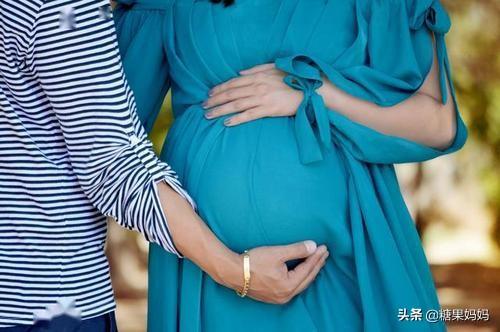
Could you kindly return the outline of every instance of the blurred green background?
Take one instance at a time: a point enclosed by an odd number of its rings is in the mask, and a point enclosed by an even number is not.
[[[460,108],[470,131],[470,138],[464,149],[456,154],[421,164],[403,165],[398,166],[398,173],[405,198],[414,217],[433,271],[442,305],[446,308],[489,308],[490,322],[466,322],[454,321],[449,324],[449,331],[500,331],[500,141],[500,0],[442,0],[452,17],[453,27],[447,38],[449,51]],[[147,279],[147,244],[136,234],[122,230],[111,222],[108,249],[115,291],[118,298],[118,318],[120,330],[124,332],[139,332],[145,330],[145,323]],[[151,135],[156,149],[160,150],[165,136],[172,119],[167,100]]]

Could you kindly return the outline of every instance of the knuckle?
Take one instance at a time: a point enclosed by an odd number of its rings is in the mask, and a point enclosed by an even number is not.
[[[239,116],[234,116],[231,118],[230,119],[231,124],[236,125],[241,123],[242,121],[241,117]]]
[[[235,110],[240,110],[244,108],[244,103],[241,101],[238,101],[234,102],[233,106]]]
[[[269,113],[272,115],[278,115],[282,113],[283,113],[279,107],[275,105],[273,105],[269,107]]]
[[[297,254],[297,250],[295,245],[290,245],[288,246],[287,246],[283,248],[285,253],[289,255],[294,256]]]
[[[253,118],[257,115],[257,111],[255,109],[251,109],[246,111],[246,116],[249,118]]]
[[[280,259],[286,256],[287,256],[287,250],[283,248],[276,248],[275,251],[275,257],[278,259]]]
[[[286,294],[283,290],[278,289],[274,289],[273,292],[273,297],[278,300],[283,298],[287,295]]]
[[[252,119],[252,115],[250,110],[248,110],[241,114],[244,121],[248,121]]]
[[[262,98],[261,98],[263,102],[268,104],[272,102],[272,97],[270,93],[267,90],[262,92]]]
[[[255,77],[257,81],[263,80],[264,79],[266,75],[264,73],[260,72],[256,74],[255,73]]]
[[[289,300],[289,297],[287,296],[283,296],[278,299],[279,304],[284,305],[282,304],[286,304]]]
[[[245,111],[245,113],[240,113],[242,114],[237,117],[237,122],[240,123],[246,122],[250,121],[250,120],[249,116],[248,116]]]
[[[293,295],[293,292],[295,288],[295,287],[290,286],[292,285],[287,285],[286,290],[285,288],[282,294],[283,297],[287,297],[291,296],[292,293]]]
[[[293,286],[292,288],[290,283],[286,283],[288,284],[284,285],[282,289],[277,292],[277,296],[281,298],[285,298],[292,294],[294,288]]]
[[[260,83],[256,85],[256,91],[260,94],[265,94],[268,90],[268,84],[266,83]]]
[[[283,300],[281,299],[276,299],[275,302],[275,304],[281,305],[284,304]]]
[[[272,296],[273,301],[277,303],[278,304],[280,304],[285,298],[284,296],[278,293],[274,293]]]

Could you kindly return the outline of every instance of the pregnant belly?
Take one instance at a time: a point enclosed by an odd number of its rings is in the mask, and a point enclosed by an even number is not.
[[[351,237],[346,215],[347,211],[346,174],[339,153],[334,149],[326,153],[323,161],[307,165],[302,164],[299,159],[292,118],[269,118],[230,128],[223,127],[222,120],[205,120],[202,110],[193,108],[176,120],[167,140],[165,159],[178,171],[182,181],[197,203],[200,215],[223,242],[234,250],[239,251],[256,246],[282,244],[309,239],[326,244],[338,255],[351,255]]]

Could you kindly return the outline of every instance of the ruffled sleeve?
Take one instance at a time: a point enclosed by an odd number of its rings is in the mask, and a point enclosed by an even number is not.
[[[450,17],[438,0],[401,0],[365,1],[356,1],[355,14],[357,18],[357,34],[351,46],[331,63],[326,62],[319,58],[305,54],[298,54],[277,59],[275,63],[278,68],[289,74],[285,82],[296,89],[304,91],[305,98],[297,113],[296,120],[297,141],[302,162],[311,163],[322,159],[322,151],[329,148],[332,143],[340,145],[346,149],[357,159],[373,163],[396,163],[422,161],[455,151],[463,146],[467,137],[467,131],[457,109],[457,132],[453,144],[445,150],[436,149],[405,139],[383,134],[353,121],[338,113],[327,109],[316,91],[322,84],[322,77],[326,77],[339,88],[351,95],[383,106],[391,106],[399,103],[415,94],[423,83],[432,66],[433,58],[433,42],[436,48],[443,105],[447,101],[447,78],[452,88],[451,95],[455,100],[444,36],[450,30]]]

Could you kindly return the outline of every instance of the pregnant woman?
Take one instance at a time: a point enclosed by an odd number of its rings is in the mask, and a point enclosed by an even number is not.
[[[327,245],[331,254],[315,281],[306,291],[286,304],[270,304],[239,297],[234,291],[220,286],[189,260],[181,260],[152,244],[150,252],[148,328],[152,332],[177,331],[413,331],[445,331],[444,322],[426,322],[425,311],[440,309],[435,288],[419,238],[400,192],[392,164],[427,160],[459,149],[466,140],[466,129],[456,109],[444,39],[450,25],[449,17],[439,2],[430,0],[239,0],[227,2],[203,0],[122,0],[115,13],[120,45],[127,76],[135,93],[140,114],[147,127],[151,128],[167,90],[171,88],[174,117],[161,157],[172,165],[196,202],[200,214],[217,236],[233,250],[240,252],[252,247],[293,242],[308,238]],[[421,310],[425,317],[412,321],[401,319],[399,311]]]

